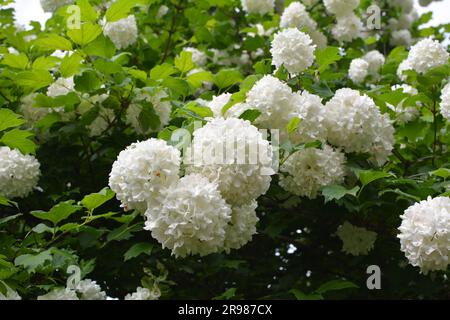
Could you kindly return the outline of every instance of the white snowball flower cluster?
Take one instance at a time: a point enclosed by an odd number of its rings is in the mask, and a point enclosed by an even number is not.
[[[48,87],[47,92],[47,96],[51,97],[55,97],[63,95],[66,95],[71,92],[75,90],[74,88],[75,86],[73,77],[68,77],[70,78],[59,78],[52,84]]]
[[[349,78],[356,84],[360,84],[364,82],[369,73],[369,63],[363,59],[361,58],[356,58],[351,61],[348,73]]]
[[[157,300],[161,297],[161,292],[158,290],[149,290],[148,288],[138,287],[137,286],[136,291],[136,292],[129,294],[125,296],[124,300]]]
[[[162,90],[155,90],[152,88],[143,88],[138,91],[135,97],[132,102],[127,109],[126,116],[126,123],[131,125],[136,132],[141,135],[147,135],[155,131],[159,131],[163,128],[168,124],[170,120],[170,116],[172,109],[170,101],[166,100],[168,98],[168,94]],[[147,128],[143,128],[139,120],[139,116],[143,110],[142,102],[151,103],[155,112],[158,116],[160,121],[160,125],[157,129]]]
[[[225,93],[218,96],[214,96],[213,99],[206,105],[210,108],[214,115],[214,117],[222,117],[222,110],[225,105],[229,103],[232,94],[228,93]]]
[[[415,107],[404,107],[404,100],[402,100],[397,106],[393,106],[388,103],[388,107],[396,113],[396,123],[403,124],[412,121],[418,118],[420,114],[419,108]],[[419,94],[417,89],[406,84],[401,85],[395,85],[391,87],[392,91],[402,89],[404,93],[413,96]]]
[[[419,73],[425,73],[432,68],[440,66],[445,64],[448,62],[450,55],[447,51],[445,47],[438,41],[430,38],[426,38],[418,42],[418,43],[411,47],[409,54],[406,60],[405,59],[399,67],[398,73],[401,77],[404,70],[414,70]]]
[[[333,36],[337,41],[342,42],[350,42],[356,39],[361,37],[363,29],[363,24],[360,18],[352,12],[345,16],[337,17],[337,23],[333,27],[331,31]]]
[[[40,0],[41,5],[44,12],[53,12],[57,9],[64,6],[75,3],[74,2],[74,0]]]
[[[412,41],[412,37],[411,32],[407,29],[402,29],[400,30],[396,30],[392,31],[390,40],[390,44],[393,46],[403,46],[408,47],[411,45]]]
[[[412,11],[414,7],[414,1],[412,0],[390,0],[389,2],[391,6],[398,7],[399,7],[403,10],[401,11],[408,13]]]
[[[288,28],[276,33],[271,44],[272,64],[278,68],[284,66],[289,73],[293,75],[301,73],[313,64],[315,58],[314,53],[316,46],[312,42],[311,37],[295,28]]]
[[[137,41],[138,33],[138,29],[136,19],[134,15],[131,15],[126,18],[117,21],[111,22],[107,22],[104,27],[103,30],[104,35],[110,38],[111,40],[118,49],[123,49],[133,44]]]
[[[419,267],[422,273],[427,274],[432,271],[446,270],[450,262],[450,197],[438,197],[433,199],[429,196],[428,199],[414,204],[407,209],[401,217],[402,222],[399,228],[400,233],[397,237],[400,239],[401,249],[405,254],[411,265]]]
[[[408,59],[404,59],[399,65],[397,71],[397,75],[400,80],[405,81],[407,80],[407,75],[403,72],[405,71],[412,70],[412,68],[409,60]]]
[[[261,112],[261,115],[257,118],[255,123],[260,127],[266,129],[275,129],[284,130],[292,117],[295,116],[296,111],[294,94],[289,86],[278,79],[270,75],[267,75],[255,83],[251,90],[247,94],[246,103]]]
[[[394,139],[394,129],[392,124],[387,115],[382,115],[372,99],[365,95],[361,95],[359,91],[353,90],[348,88],[344,88],[337,91],[332,99],[324,107],[325,122],[328,132],[328,141],[332,144],[342,148],[348,153],[366,153],[371,154],[376,162],[381,165],[385,162],[393,149]]]
[[[37,297],[37,300],[66,300],[79,300],[76,291],[68,288],[57,288],[59,289],[54,289],[46,294]]]
[[[376,50],[370,51],[360,58],[355,59],[351,62],[349,70],[349,77],[354,83],[358,84],[362,83],[368,75],[372,75],[378,78],[378,73],[385,62],[385,58],[383,54]]]
[[[103,94],[90,96],[87,94],[85,94],[82,101],[78,107],[77,111],[81,114],[85,113],[92,109],[94,106],[98,106],[99,108],[97,117],[87,126],[87,128],[91,137],[95,137],[100,135],[104,133],[108,128],[110,124],[114,121],[115,117],[115,113],[113,109],[103,107],[102,104],[109,96],[108,94]]]
[[[326,8],[329,13],[338,16],[345,16],[354,11],[359,5],[360,0],[323,0],[324,4]]]
[[[226,235],[224,245],[224,249],[228,254],[231,249],[238,249],[240,248],[252,240],[253,235],[257,234],[256,227],[257,222],[258,223],[259,219],[256,214],[257,202],[254,200],[249,203],[244,205],[232,208],[231,220],[226,229]]]
[[[263,15],[269,13],[270,13],[274,10],[275,4],[275,0],[241,0],[241,3],[243,10],[249,14],[258,14]]]
[[[318,140],[324,142],[326,141],[327,129],[324,122],[324,105],[322,104],[322,100],[319,96],[312,94],[305,90],[301,93],[299,92],[295,93],[295,98],[296,116],[301,120],[297,127],[289,136],[290,140],[294,145],[311,142]]]
[[[28,155],[24,155],[17,150],[5,147],[0,147],[0,195],[7,198],[22,198],[28,196],[36,186],[38,182],[40,174],[40,165],[38,161],[34,156]]]
[[[27,126],[31,127],[37,122],[43,118],[52,111],[52,108],[43,108],[34,106],[34,101],[38,93],[31,93],[21,99],[21,105],[19,111],[22,115],[27,124]]]
[[[192,53],[192,60],[197,66],[202,67],[206,65],[207,63],[208,58],[206,54],[196,48],[191,47],[187,47],[183,49],[184,51]]]
[[[175,256],[182,257],[198,254],[202,256],[217,252],[223,248],[225,237],[225,229],[231,217],[231,209],[219,192],[217,183],[211,182],[204,176],[197,174],[190,174],[180,179],[176,185],[172,186],[165,198],[162,206],[156,210],[150,207],[145,213],[147,218],[145,229],[151,231],[153,237],[159,241],[164,248],[169,248]]]
[[[318,28],[317,22],[313,19],[311,17],[302,3],[296,1],[291,3],[288,7],[286,7],[281,17],[280,24],[280,28],[296,28],[301,29],[306,26],[307,32],[310,37],[315,45],[320,48],[326,47],[327,43],[327,38]]]
[[[441,94],[440,111],[443,117],[447,119],[447,121],[450,121],[450,83],[448,83],[442,90]]]
[[[107,300],[111,299],[106,294],[96,282],[90,279],[85,279],[76,284],[76,288],[68,288],[70,287],[62,288],[56,288],[44,295],[38,296],[36,300]]]
[[[296,195],[307,197],[311,199],[316,198],[320,189],[328,185],[339,184],[343,182],[345,175],[345,156],[342,152],[333,150],[330,146],[324,145],[322,149],[309,148],[295,152],[283,163],[280,169],[281,173],[279,183],[282,188]]]
[[[181,160],[180,151],[169,145],[164,141],[153,138],[142,142],[134,143],[121,152],[112,167],[109,179],[109,185],[116,194],[117,199],[121,201],[123,206],[128,209],[136,209],[142,212],[146,210],[147,206],[156,206],[161,203],[163,196],[167,189],[178,181]]]
[[[370,231],[364,228],[354,226],[347,221],[345,221],[342,225],[337,228],[336,235],[343,241],[343,246],[342,251],[348,254],[356,256],[366,255],[373,249],[377,236],[377,232]]]
[[[281,17],[280,24],[280,28],[296,28],[300,29],[305,27],[309,30],[313,30],[317,28],[317,22],[311,18],[305,7],[302,3],[298,2],[293,2],[287,7],[286,7]]]
[[[217,183],[222,196],[229,203],[233,205],[243,205],[260,196],[268,190],[271,180],[270,176],[274,173],[271,167],[272,163],[272,149],[269,142],[264,138],[261,132],[248,121],[234,118],[225,119],[217,118],[209,122],[203,127],[195,131],[191,147],[186,151],[186,173],[198,173]]]

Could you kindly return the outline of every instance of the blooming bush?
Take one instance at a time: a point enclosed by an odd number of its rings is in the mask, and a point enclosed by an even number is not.
[[[0,0],[0,263],[0,300],[36,299],[41,300],[143,300],[196,298],[215,299],[448,298],[450,246],[450,72],[448,40],[450,24],[425,28],[431,14],[418,15],[413,1],[359,0],[185,0],[41,0],[44,10],[53,14],[43,27],[33,22],[27,29],[14,23],[13,10],[7,7],[8,0]],[[380,267],[382,290],[369,290],[366,285],[368,266]],[[373,17],[373,4],[385,14]]]

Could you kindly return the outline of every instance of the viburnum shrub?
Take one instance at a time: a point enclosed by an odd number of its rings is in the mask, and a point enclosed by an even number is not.
[[[448,43],[450,24],[426,28],[432,13],[419,16],[412,0],[305,0],[299,1],[245,0],[40,0],[45,11],[53,13],[44,26],[34,22],[27,28],[16,24],[9,0],[0,0],[0,299],[102,299],[198,299],[448,298],[450,251],[450,71]],[[369,290],[367,270],[380,270],[381,290]]]

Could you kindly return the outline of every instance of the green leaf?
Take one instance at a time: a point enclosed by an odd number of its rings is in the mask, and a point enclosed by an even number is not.
[[[2,131],[6,129],[16,127],[21,125],[26,122],[20,117],[21,116],[8,109],[3,109],[0,109],[0,131]]]
[[[33,227],[32,231],[36,233],[41,234],[45,232],[52,233],[54,232],[54,228],[52,228],[43,223],[41,223]]]
[[[77,212],[80,208],[79,206],[72,204],[74,203],[73,199],[68,201],[59,203],[53,207],[48,212],[40,211],[32,211],[31,214],[37,218],[50,221],[55,225],[64,220],[70,217],[73,213]]]
[[[135,224],[130,226],[126,224],[123,225],[111,231],[107,236],[107,240],[108,242],[115,241],[119,241],[126,240],[131,238],[133,233],[137,232],[142,230],[142,223],[137,223]]]
[[[450,169],[446,168],[441,168],[434,171],[430,172],[431,175],[434,175],[443,178],[444,180],[448,178],[450,175]]]
[[[327,47],[323,49],[318,49],[315,51],[316,63],[318,64],[320,73],[326,70],[327,70],[330,65],[342,59],[339,48],[337,47]]]
[[[135,258],[142,254],[150,255],[152,251],[153,247],[153,244],[146,242],[142,242],[140,243],[134,244],[124,255],[124,261],[127,261],[133,258]]]
[[[32,69],[37,70],[49,70],[56,66],[56,65],[60,60],[59,58],[50,56],[48,57],[40,57],[35,60],[32,65]]]
[[[89,55],[94,56],[98,56],[106,58],[111,58],[115,55],[116,51],[115,45],[113,43],[109,38],[104,36],[105,35],[99,35],[96,39],[84,47],[84,52]]]
[[[7,206],[12,206],[12,202],[6,198],[0,195],[0,205]],[[0,223],[1,225],[1,221],[4,219],[0,219]]]
[[[150,102],[141,102],[142,110],[138,118],[140,125],[144,132],[150,129],[155,130],[157,130],[161,124],[159,116],[156,112],[153,106]]]
[[[144,0],[118,0],[114,2],[113,2],[107,11],[105,15],[106,19],[108,22],[112,22],[125,18],[129,15],[130,10],[137,5],[144,2],[142,1]]]
[[[341,290],[345,289],[354,288],[359,288],[357,285],[352,282],[344,280],[334,280],[327,282],[320,286],[316,291],[316,293],[322,294],[331,291]]]
[[[150,78],[154,80],[163,80],[167,78],[176,73],[177,73],[177,69],[171,65],[167,63],[163,63],[165,64],[155,66],[150,72]]]
[[[91,70],[88,70],[84,72],[83,71],[82,75],[74,77],[75,87],[76,90],[82,92],[90,92],[99,89],[101,85],[101,81],[95,72]]]
[[[247,120],[251,122],[255,121],[261,114],[261,111],[254,109],[250,109],[245,111],[239,116],[240,119]]]
[[[214,79],[213,75],[208,71],[202,71],[189,75],[187,78],[188,83],[194,87],[196,88],[200,88],[203,84],[204,83],[213,83]]]
[[[34,90],[37,90],[52,84],[54,80],[50,72],[42,70],[34,70],[32,71],[25,71],[18,73],[15,80],[18,85]]]
[[[19,53],[21,54],[5,54],[3,55],[3,59],[1,60],[1,64],[6,65],[12,68],[24,70],[27,66],[29,62],[28,57],[23,53]]]
[[[236,296],[236,294],[237,288],[230,288],[225,291],[225,292],[218,296],[213,298],[213,300],[229,300],[234,297]]]
[[[35,154],[36,148],[36,144],[32,140],[28,139],[35,134],[28,131],[18,129],[14,129],[7,132],[1,137],[0,141],[11,148],[20,150],[24,154]]]
[[[81,24],[81,29],[72,29],[67,31],[67,35],[72,39],[72,41],[81,46],[84,46],[90,43],[96,39],[102,32],[102,28],[100,25],[91,23],[92,22],[88,22]]]
[[[349,190],[342,186],[338,185],[329,185],[331,186],[327,186],[322,189],[322,194],[325,198],[325,203],[326,203],[333,200],[339,200],[343,198],[344,196],[349,195],[356,196],[360,188],[359,186],[355,186],[355,187]]]
[[[0,225],[4,224],[16,219],[17,218],[23,215],[22,213],[18,213],[20,214],[10,215],[12,216],[7,216],[3,218],[0,219]],[[1,195],[0,197],[1,198]],[[1,199],[0,200],[1,202]]]
[[[198,105],[194,102],[190,102],[183,108],[185,109],[193,112],[199,116],[203,118],[209,117],[213,117],[213,113],[209,107],[200,106]]]
[[[86,21],[95,22],[98,16],[98,15],[96,11],[90,4],[88,0],[77,0],[77,2],[76,2],[80,9],[81,15],[81,19],[82,21]]]
[[[192,60],[192,52],[184,51],[183,50],[177,58],[176,56],[174,63],[176,67],[180,70],[180,72],[184,74],[191,70],[195,67],[195,65]]]
[[[220,89],[225,89],[230,87],[242,81],[243,79],[241,72],[235,69],[222,69],[215,75],[214,80],[215,85]]]
[[[162,85],[170,89],[174,95],[179,96],[185,97],[189,95],[190,89],[189,84],[184,80],[179,78],[167,77],[162,83]]]
[[[83,57],[79,54],[75,52],[71,55],[66,55],[63,59],[60,66],[60,70],[62,77],[67,78],[79,73],[81,66],[81,62],[83,61]]]
[[[49,35],[43,38],[37,39],[33,44],[41,49],[48,51],[60,50],[65,51],[69,51],[73,50],[73,48],[71,42],[67,39],[63,37],[59,36],[55,34],[49,34]]]
[[[254,69],[256,74],[263,74],[261,75],[271,74],[272,72],[272,64],[270,59],[265,59],[260,61],[259,61],[254,65]]]
[[[34,255],[30,254],[26,254],[18,256],[14,261],[15,266],[20,266],[26,269],[28,272],[35,273],[37,269],[43,267],[47,261],[52,261],[52,256],[49,250],[47,250]]]
[[[321,300],[323,299],[322,295],[318,294],[306,294],[303,292],[297,289],[291,289],[289,292],[293,294],[297,300]]]
[[[293,117],[286,126],[287,129],[289,134],[295,131],[302,120],[301,119],[297,117]]]
[[[363,185],[361,189],[372,182],[383,178],[392,176],[392,174],[386,172],[371,170],[361,170],[363,171],[359,171],[358,176]]]
[[[101,192],[91,194],[86,196],[81,200],[81,204],[91,212],[95,209],[99,207],[114,197],[115,193],[110,189],[109,188],[105,188],[100,191]]]

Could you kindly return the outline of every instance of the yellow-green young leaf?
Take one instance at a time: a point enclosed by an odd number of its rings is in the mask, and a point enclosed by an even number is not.
[[[61,50],[65,51],[69,51],[73,49],[72,46],[71,42],[67,39],[63,37],[59,36],[55,34],[49,34],[49,35],[43,38],[37,39],[34,43],[34,45],[46,51]]]
[[[60,70],[62,77],[67,78],[78,73],[79,73],[81,66],[81,62],[83,61],[83,57],[78,53],[76,52],[71,55],[66,55],[63,59],[60,66]]]
[[[444,179],[447,179],[450,175],[450,169],[446,168],[441,168],[434,171],[430,172],[430,174],[441,177]]]
[[[301,121],[301,119],[297,117],[293,117],[286,126],[287,129],[289,134],[296,130]]]
[[[186,73],[191,70],[195,67],[195,65],[192,60],[192,52],[184,51],[183,50],[177,58],[176,56],[175,63],[174,61],[176,67],[182,72],[180,73]]]
[[[196,88],[198,88],[202,86],[204,82],[208,83],[213,83],[214,79],[213,75],[208,71],[201,71],[193,74],[187,77],[187,80],[189,84]]]
[[[167,63],[163,63],[165,64],[155,66],[150,72],[150,78],[154,80],[163,80],[169,77],[177,72],[177,70],[171,65]]]
[[[91,212],[102,205],[106,202],[113,198],[115,194],[112,190],[108,188],[103,188],[100,192],[91,194],[86,196],[81,200],[81,204]]]
[[[124,18],[128,16],[131,9],[137,5],[146,2],[143,0],[115,0],[117,1],[113,2],[107,11],[105,17],[106,15],[106,20],[109,22],[113,22]]]
[[[24,53],[19,53],[21,54],[4,54],[0,64],[8,66],[12,68],[24,70],[27,66],[29,61],[27,57]]]
[[[19,126],[25,122],[20,116],[9,109],[0,109],[0,131],[2,131],[6,129]]]
[[[45,87],[53,83],[54,80],[52,76],[48,71],[42,70],[35,70],[31,71],[24,71],[17,74],[16,79],[16,83],[20,86],[22,86],[33,90],[37,90],[41,88]]]
[[[94,56],[98,56],[107,58],[111,58],[115,55],[116,51],[116,50],[115,46],[110,39],[101,34],[95,40],[90,43],[84,48],[84,52],[89,55]]]
[[[17,129],[13,129],[13,130],[5,132],[1,138],[0,141],[11,148],[20,150],[24,154],[35,154],[36,146],[32,140],[28,139],[34,135],[34,134],[28,131]]]
[[[392,174],[386,172],[371,170],[364,170],[359,172],[359,178],[363,185],[363,187],[371,183],[372,182],[383,178],[392,176]]]
[[[319,71],[322,72],[328,69],[329,65],[330,65],[342,59],[339,48],[335,47],[327,47],[323,49],[317,49],[315,53],[316,61],[319,66]]]
[[[48,212],[42,211],[35,211],[29,212],[38,219],[51,221],[55,226],[60,222],[70,217],[74,213],[78,211],[82,207],[72,204],[74,203],[73,199],[68,201],[59,203],[53,207]]]
[[[147,80],[147,73],[145,71],[134,69],[130,69],[129,68],[128,73],[136,79],[138,79],[144,82]]]
[[[96,11],[90,4],[88,0],[77,0],[76,4],[79,6],[81,13],[81,20],[84,21],[95,22],[98,16],[97,12]]]
[[[95,40],[102,32],[102,28],[100,25],[91,23],[92,22],[88,22],[81,24],[81,29],[72,29],[68,31],[67,30],[67,34],[72,40],[72,41],[81,46],[84,46]]]
[[[35,70],[49,70],[55,66],[60,60],[59,58],[50,56],[48,57],[40,57],[35,60],[32,65],[32,69]]]
[[[219,89],[223,89],[228,88],[242,81],[243,77],[239,70],[233,69],[222,69],[222,70],[218,72],[214,78],[214,82]]]

